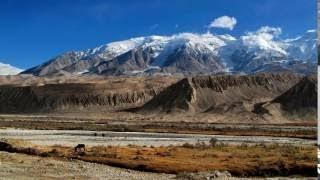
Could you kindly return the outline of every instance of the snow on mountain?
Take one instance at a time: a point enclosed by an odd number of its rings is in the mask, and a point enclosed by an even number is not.
[[[287,52],[282,48],[283,44],[284,43],[279,40],[278,37],[282,32],[281,28],[275,28],[267,26],[266,26],[259,29],[255,32],[250,32],[240,38],[240,42],[242,46],[247,48],[250,51],[264,50],[269,51],[277,52],[284,55],[287,55]]]
[[[196,48],[201,51],[202,50],[209,50],[213,52],[218,48],[225,45],[228,42],[236,40],[235,38],[229,35],[213,35],[209,33],[203,34],[186,33],[183,33],[170,36],[155,36],[139,37],[121,41],[113,42],[100,46],[96,48],[90,49],[83,51],[77,51],[76,53],[82,58],[84,57],[96,55],[102,58],[108,59],[118,56],[138,47],[149,48],[153,49],[153,57],[155,58],[161,55],[161,53],[167,54],[174,50],[178,47],[186,44],[187,45]],[[155,64],[161,64],[160,62]]]
[[[39,66],[30,69],[24,72],[39,75],[45,75],[55,73],[61,70],[76,74],[104,72],[120,74],[124,72],[134,74],[157,71],[162,73],[183,71],[184,73],[192,69],[193,72],[199,71],[200,73],[219,72],[224,68],[223,72],[228,72],[232,71],[250,73],[259,72],[264,69],[270,69],[270,67],[276,65],[278,69],[288,69],[287,65],[293,62],[308,62],[312,63],[316,61],[316,31],[310,30],[303,35],[293,39],[281,39],[282,28],[265,26],[255,31],[246,33],[238,38],[228,35],[220,35],[208,33],[201,34],[193,33],[185,33],[175,34],[171,36],[155,36],[139,37],[121,41],[113,42],[91,49],[63,54]]]
[[[8,64],[5,64],[0,62],[0,75],[15,75],[23,71],[23,70],[12,66]]]
[[[283,47],[283,42],[280,41],[278,37],[282,32],[280,28],[275,28],[266,26],[261,28],[254,32],[248,32],[244,35],[239,37],[239,39],[232,41],[225,46],[219,49],[219,55],[224,63],[228,71],[232,71],[242,69],[254,64],[255,66],[259,66],[266,61],[262,61],[261,59],[266,59],[270,60],[272,56],[273,57],[286,57],[287,53]]]
[[[271,66],[277,66],[279,68],[288,69],[287,65],[294,61],[305,62],[316,62],[316,32],[312,30],[307,31],[304,35],[297,38],[282,40],[280,36],[282,32],[281,28],[277,28],[265,26],[254,32],[248,32],[237,40],[230,43],[220,49],[219,54],[226,66],[227,70],[232,71],[255,72],[260,72],[268,66],[267,70]]]
[[[285,40],[286,46],[286,50],[289,54],[290,57],[294,59],[306,61],[315,62],[317,61],[317,34],[316,30],[308,30],[305,34],[294,39],[289,39]]]
[[[168,57],[171,54],[179,47],[183,46],[187,46],[191,48],[197,52],[207,52],[212,53],[216,55],[218,50],[221,46],[225,46],[229,41],[233,41],[236,39],[229,35],[216,36],[209,33],[204,34],[184,33],[171,36],[152,36],[148,37],[149,41],[142,45],[145,48],[151,48],[153,52],[153,58],[156,58],[151,65],[158,66],[162,66],[164,62]]]
[[[135,38],[132,38],[132,39],[114,42],[109,43],[105,45],[101,45],[101,46],[83,51],[79,51],[75,52],[80,56],[78,57],[83,58],[89,56],[96,55],[100,57],[105,59],[109,59],[120,55],[143,44],[146,40],[146,38],[144,37],[139,37]]]

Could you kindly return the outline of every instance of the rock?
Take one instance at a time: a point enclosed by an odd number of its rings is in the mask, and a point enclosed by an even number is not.
[[[226,178],[231,177],[231,174],[227,171],[219,171],[215,170],[215,171],[206,172],[190,173],[181,173],[176,176],[177,179],[192,180],[209,180],[219,178]]]

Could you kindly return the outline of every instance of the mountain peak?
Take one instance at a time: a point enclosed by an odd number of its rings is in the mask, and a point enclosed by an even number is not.
[[[8,64],[5,64],[0,62],[0,75],[14,75],[18,74],[23,71],[23,70],[12,66]]]

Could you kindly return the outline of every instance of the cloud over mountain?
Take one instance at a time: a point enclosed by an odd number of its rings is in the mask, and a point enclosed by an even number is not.
[[[235,26],[237,23],[237,22],[236,18],[227,16],[222,16],[220,17],[219,17],[214,20],[210,23],[209,28],[222,28],[226,29],[233,30]]]

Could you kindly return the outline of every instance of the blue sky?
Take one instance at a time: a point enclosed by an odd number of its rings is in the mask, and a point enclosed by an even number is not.
[[[233,30],[217,28],[211,28],[210,32],[221,34],[227,33],[236,36],[248,31],[254,31],[260,27],[265,25],[277,27],[281,27],[283,31],[283,37],[294,37],[303,33],[307,30],[316,28],[316,0],[27,0],[0,0],[0,61],[25,69],[39,64],[61,53],[72,50],[78,50],[90,48],[109,42],[133,37],[157,34],[162,35],[170,35],[175,33],[184,32],[205,33],[208,29],[208,25],[216,18],[225,15],[236,18],[237,23]]]

